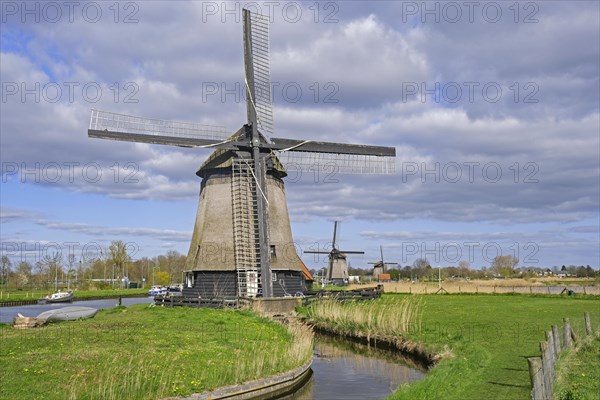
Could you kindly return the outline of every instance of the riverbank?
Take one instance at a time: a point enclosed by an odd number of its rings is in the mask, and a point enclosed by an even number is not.
[[[102,290],[74,291],[74,300],[92,300],[108,298],[129,297],[139,297],[147,295],[148,289],[109,289],[107,290]],[[36,304],[37,300],[43,298],[51,292],[45,291],[0,291],[0,307],[7,306],[11,306],[31,304]]]
[[[544,340],[544,332],[551,324],[560,324],[564,317],[570,318],[575,330],[581,332],[583,328],[583,311],[590,311],[593,326],[597,327],[600,320],[600,299],[593,298],[469,295],[432,295],[418,296],[386,294],[380,299],[372,301],[374,316],[359,322],[333,318],[326,315],[314,315],[318,310],[309,307],[300,311],[308,320],[319,326],[325,326],[343,335],[361,335],[376,339],[392,336],[396,341],[407,344],[430,356],[436,354],[440,361],[425,376],[424,380],[402,387],[389,398],[394,399],[422,399],[441,398],[462,400],[483,398],[492,399],[527,399],[531,390],[526,357],[539,355],[539,341]],[[419,299],[423,302],[420,317],[411,319],[403,331],[391,332],[382,330],[376,321],[404,320],[402,303],[408,298]],[[342,307],[352,308],[356,306],[350,303]]]
[[[170,309],[138,305],[100,311],[94,319],[61,323],[19,332],[8,325],[0,325],[0,372],[0,398],[28,398],[61,399],[66,398],[141,399],[184,396],[261,378],[292,370],[306,363],[312,355],[312,337],[246,311],[180,308]]]

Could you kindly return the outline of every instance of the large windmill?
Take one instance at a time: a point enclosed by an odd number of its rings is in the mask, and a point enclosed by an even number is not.
[[[269,18],[243,9],[243,35],[247,113],[247,123],[230,137],[224,127],[138,117],[96,110],[92,110],[88,136],[94,138],[177,146],[216,149],[195,174],[203,178],[194,232],[186,262],[187,273],[186,282],[188,294],[201,297],[254,296],[270,297],[287,295],[302,290],[305,277],[310,276],[294,249],[282,178],[286,176],[285,167],[293,164],[295,168],[322,166],[333,167],[337,173],[370,174],[395,174],[395,148],[280,138],[273,137],[273,119],[270,68]]]
[[[346,254],[364,254],[364,251],[351,251],[339,250],[337,247],[337,231],[338,221],[334,221],[334,229],[332,245],[332,249],[329,251],[303,251],[307,254],[328,254],[328,265],[326,278],[325,278],[328,283],[338,285],[346,285],[349,281],[349,277],[347,259]]]
[[[381,257],[380,261],[374,262],[372,262],[368,263],[374,265],[373,270],[373,276],[374,278],[380,280],[379,275],[388,273],[387,272],[387,266],[396,266],[399,264],[397,263],[387,263],[384,261],[383,248],[380,244],[380,251]]]

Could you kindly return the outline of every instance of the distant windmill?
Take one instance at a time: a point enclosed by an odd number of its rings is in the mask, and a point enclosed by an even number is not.
[[[273,134],[272,100],[270,74],[269,18],[243,9],[243,32],[247,117],[247,123],[229,137],[224,127],[137,117],[96,110],[92,110],[88,137],[175,146],[216,149],[196,173],[203,179],[194,230],[186,262],[186,284],[185,295],[206,297],[253,296],[271,297],[282,296],[304,290],[306,279],[312,279],[294,250],[283,182],[286,172],[285,166],[313,168],[317,166],[334,166],[337,173],[370,174],[395,174],[395,148],[269,137]]]
[[[368,263],[374,265],[373,270],[373,276],[375,279],[380,280],[379,276],[382,274],[386,274],[387,270],[386,266],[395,266],[399,264],[395,263],[388,263],[384,262],[383,248],[380,244],[380,251],[381,257],[380,261]]]
[[[332,284],[341,285],[347,284],[349,280],[348,267],[346,254],[364,254],[364,251],[349,251],[339,250],[337,247],[337,231],[338,221],[334,221],[334,231],[332,245],[332,249],[329,251],[303,251],[307,254],[328,254],[328,266],[326,278],[327,282]]]

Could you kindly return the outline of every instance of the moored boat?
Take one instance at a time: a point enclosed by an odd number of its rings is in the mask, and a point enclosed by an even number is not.
[[[44,300],[48,303],[55,303],[70,302],[72,301],[74,296],[72,291],[68,291],[64,292],[59,290],[58,292],[50,294],[51,295],[46,296]]]

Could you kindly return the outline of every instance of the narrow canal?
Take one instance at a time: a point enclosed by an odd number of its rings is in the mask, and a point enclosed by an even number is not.
[[[313,374],[309,381],[294,394],[281,398],[287,400],[353,400],[383,399],[393,392],[399,385],[424,378],[425,368],[399,354],[337,338],[333,338],[326,335],[316,334],[312,367]],[[117,306],[118,299],[105,299],[103,300],[77,301],[70,304],[51,304],[8,307],[0,308],[0,322],[9,323],[20,313],[26,316],[36,316],[42,312],[68,305],[77,305],[105,309]],[[122,305],[126,306],[136,304],[152,302],[152,297],[147,298],[122,298]]]
[[[318,333],[315,337],[315,343],[312,367],[313,374],[310,380],[294,394],[283,398],[287,400],[353,400],[384,399],[400,385],[424,378],[425,369],[411,360],[391,351],[379,349],[341,339],[329,337]]]

